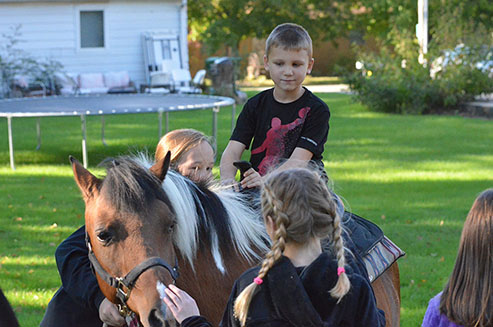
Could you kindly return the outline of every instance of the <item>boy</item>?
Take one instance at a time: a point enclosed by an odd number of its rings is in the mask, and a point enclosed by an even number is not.
[[[330,113],[328,106],[308,90],[301,85],[305,78],[311,71],[314,63],[312,56],[312,41],[305,28],[289,22],[278,26],[272,31],[266,42],[266,49],[264,59],[264,65],[275,84],[274,88],[259,93],[247,102],[238,118],[237,123],[229,142],[222,156],[220,164],[220,173],[222,182],[226,184],[234,181],[236,170],[232,162],[240,160],[242,153],[251,146],[251,156],[250,161],[253,168],[247,171],[241,184],[242,188],[252,188],[260,185],[262,176],[283,162],[282,170],[303,162],[313,161],[323,169],[322,156],[328,133]]]

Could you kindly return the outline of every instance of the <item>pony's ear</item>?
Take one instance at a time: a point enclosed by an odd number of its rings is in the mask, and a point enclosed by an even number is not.
[[[99,185],[103,182],[92,174],[86,169],[73,157],[69,155],[69,159],[72,165],[75,180],[81,191],[84,199],[86,201],[93,196],[98,194],[99,190]]]
[[[171,153],[172,152],[168,151],[165,157],[154,164],[150,169],[150,170],[162,183],[164,180],[170,165],[170,161]]]

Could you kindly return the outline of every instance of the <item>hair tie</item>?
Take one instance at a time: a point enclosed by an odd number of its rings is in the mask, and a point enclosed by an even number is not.
[[[338,267],[337,271],[337,275],[339,276],[343,273],[345,273],[345,268],[343,267]]]
[[[259,277],[255,277],[257,278],[254,278],[253,282],[258,285],[261,285],[263,283],[263,279]]]

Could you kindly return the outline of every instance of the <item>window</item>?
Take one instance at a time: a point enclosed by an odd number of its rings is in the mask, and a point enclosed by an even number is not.
[[[104,41],[104,11],[80,11],[80,48],[102,48],[105,46]]]
[[[162,40],[161,43],[162,58],[165,59],[171,59],[171,53],[170,44],[170,40]]]

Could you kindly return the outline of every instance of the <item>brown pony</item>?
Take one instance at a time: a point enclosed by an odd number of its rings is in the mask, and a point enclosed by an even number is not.
[[[86,207],[85,218],[89,255],[95,270],[101,290],[109,300],[136,313],[145,327],[161,327],[172,321],[173,317],[162,301],[165,285],[174,283],[195,298],[202,314],[216,325],[220,321],[233,284],[242,272],[259,262],[259,255],[268,250],[268,238],[258,210],[253,209],[239,194],[229,190],[212,191],[206,187],[195,184],[173,171],[168,171],[169,155],[151,167],[142,160],[122,157],[110,162],[105,179],[98,179],[71,157],[75,179],[83,195]],[[399,326],[400,290],[397,263],[372,283],[379,307],[386,312],[387,326]]]

